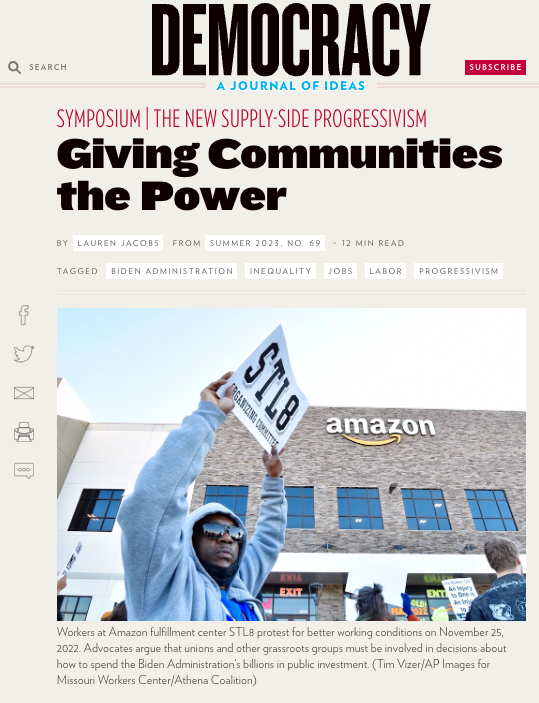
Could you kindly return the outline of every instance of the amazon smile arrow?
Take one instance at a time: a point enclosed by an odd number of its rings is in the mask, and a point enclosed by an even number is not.
[[[358,439],[351,437],[347,435],[343,434],[342,436],[352,442],[362,445],[373,446],[377,446],[389,444],[394,442],[401,443],[401,434],[394,434],[390,435],[390,438],[377,441],[373,441]]]

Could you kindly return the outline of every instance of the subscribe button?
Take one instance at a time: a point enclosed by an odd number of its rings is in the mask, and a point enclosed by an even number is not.
[[[465,75],[526,75],[526,60],[465,60]]]

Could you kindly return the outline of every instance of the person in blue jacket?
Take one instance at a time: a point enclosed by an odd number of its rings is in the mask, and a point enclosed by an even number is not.
[[[287,518],[287,506],[282,475],[283,465],[276,447],[262,456],[266,472],[262,485],[260,512],[253,537],[248,541],[245,526],[231,510],[218,503],[207,504],[188,515],[187,490],[202,471],[205,456],[212,446],[216,431],[234,407],[232,385],[222,399],[216,393],[231,376],[230,372],[202,390],[199,408],[184,420],[181,428],[171,432],[156,455],[145,464],[138,477],[133,492],[125,498],[118,517],[122,530],[122,553],[125,571],[126,603],[129,621],[197,621],[264,620],[263,607],[253,594],[258,593],[276,561],[284,543]],[[227,480],[225,466],[219,480]]]

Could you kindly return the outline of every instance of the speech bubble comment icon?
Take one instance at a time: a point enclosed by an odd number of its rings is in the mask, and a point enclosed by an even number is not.
[[[14,463],[14,475],[18,477],[22,476],[23,477],[31,478],[34,474],[34,463]]]

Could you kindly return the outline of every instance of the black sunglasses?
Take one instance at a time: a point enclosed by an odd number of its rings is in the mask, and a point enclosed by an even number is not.
[[[221,539],[228,532],[232,540],[236,542],[242,542],[245,537],[245,530],[237,526],[225,525],[217,523],[210,523],[208,524],[203,524],[201,527],[204,537],[216,540]]]

